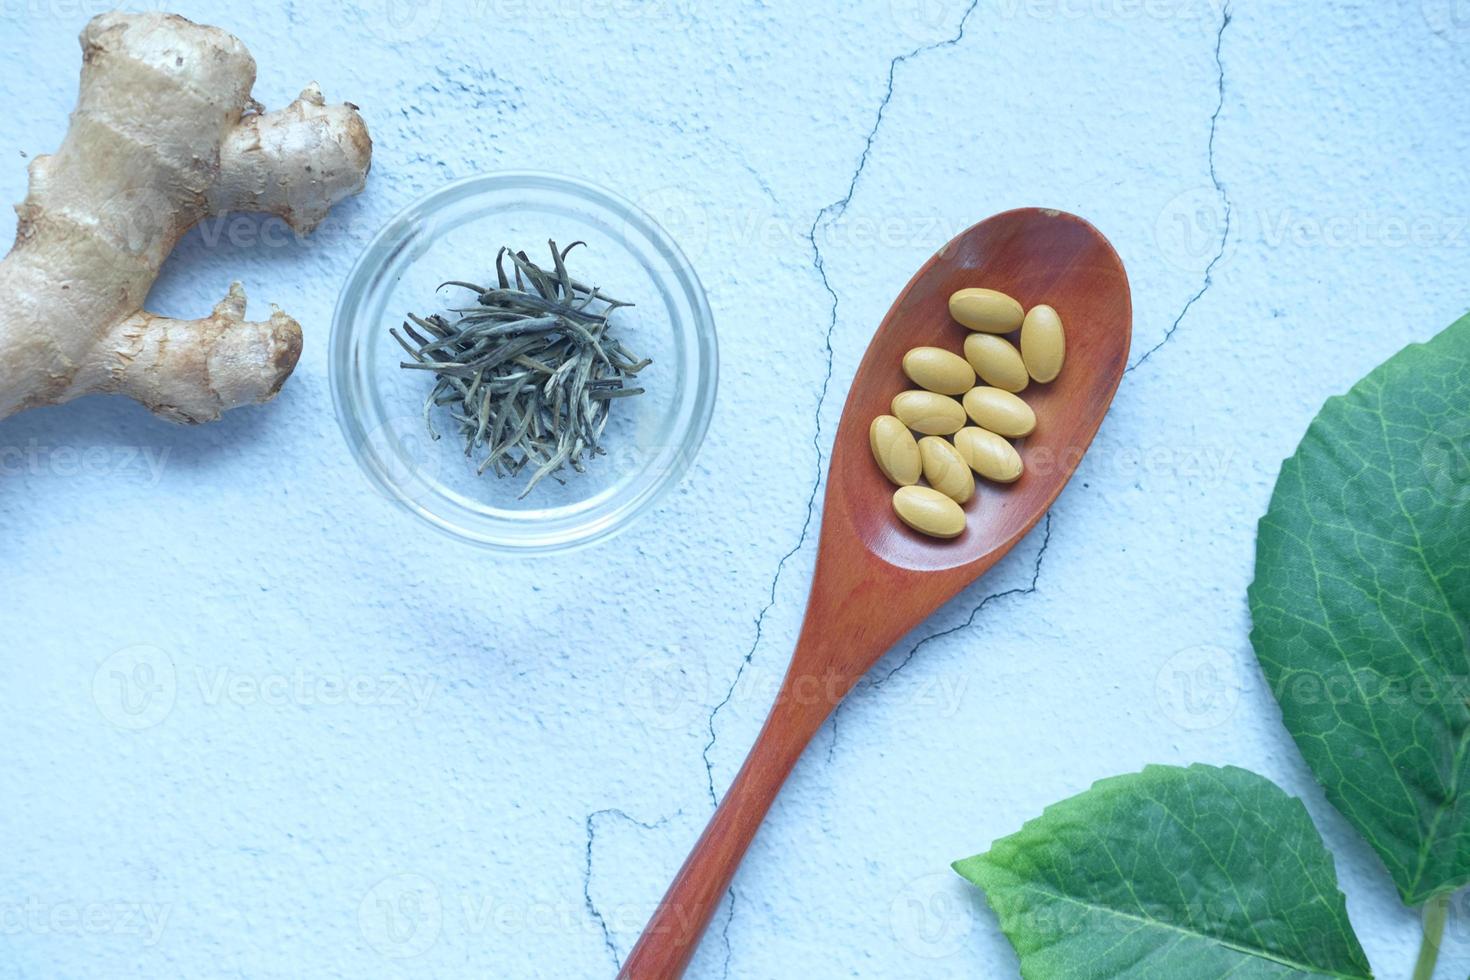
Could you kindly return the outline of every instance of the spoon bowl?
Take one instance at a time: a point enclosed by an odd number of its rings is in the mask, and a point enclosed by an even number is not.
[[[814,734],[855,684],[899,639],[1000,560],[1043,516],[1067,483],[1100,425],[1125,371],[1131,336],[1131,297],[1123,262],[1105,238],[1084,219],[1058,211],[1028,207],[993,216],[953,239],[914,275],[882,321],[857,371],[834,442],[814,581],[796,651],[772,710],[750,754],[620,972],[628,980],[672,980],[681,974],[774,798]],[[956,290],[979,286],[1006,292],[1028,309],[1042,302],[1055,307],[1066,328],[1065,368],[1050,385],[1030,384],[1021,394],[1037,415],[1036,431],[1017,445],[1026,471],[1010,486],[977,481],[977,492],[965,506],[968,527],[957,539],[938,540],[915,533],[897,519],[891,504],[894,489],[872,459],[867,433],[873,417],[890,413],[891,398],[912,385],[901,371],[902,355],[915,346],[935,346],[958,351],[968,332],[949,315],[948,299]]]
[[[835,442],[829,477],[826,520],[840,512],[853,533],[874,556],[902,569],[937,571],[965,567],[1007,551],[1040,518],[1065,485],[1098,428],[1121,379],[1129,350],[1131,309],[1127,277],[1116,251],[1089,223],[1071,214],[1034,208],[1009,211],[977,224],[946,245],[910,280],[879,327],[855,376]],[[1026,468],[1022,478],[1010,486],[977,481],[977,494],[965,505],[968,527],[959,539],[938,540],[913,532],[895,518],[889,503],[894,489],[874,465],[868,445],[868,427],[874,417],[890,413],[889,402],[896,393],[915,387],[901,371],[902,355],[916,346],[934,346],[958,352],[970,332],[951,318],[947,302],[954,291],[978,285],[1012,295],[1026,310],[1044,302],[1057,310],[1066,328],[1066,367],[1053,383],[1031,384],[1020,394],[1038,416],[1035,432],[1017,444]]]

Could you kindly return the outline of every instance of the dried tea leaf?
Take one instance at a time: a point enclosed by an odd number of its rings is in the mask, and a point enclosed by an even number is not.
[[[555,477],[567,467],[584,473],[587,458],[604,453],[600,441],[616,400],[641,394],[646,390],[628,382],[652,362],[635,357],[610,331],[610,313],[631,304],[615,300],[571,277],[564,258],[580,241],[560,250],[550,241],[553,271],[542,270],[525,253],[502,247],[495,258],[496,288],[461,280],[450,280],[440,285],[468,290],[475,295],[475,305],[454,308],[455,322],[437,314],[425,318],[413,314],[391,334],[413,360],[400,363],[402,368],[434,372],[437,382],[423,404],[430,438],[439,439],[431,421],[435,408],[445,408],[458,425],[467,457],[482,449],[478,472],[492,471],[498,476],[515,475],[530,464],[535,470],[520,496],[525,497],[544,477]],[[504,264],[508,257],[513,269],[514,287]]]

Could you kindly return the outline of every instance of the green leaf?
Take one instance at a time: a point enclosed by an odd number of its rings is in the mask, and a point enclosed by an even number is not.
[[[1141,773],[1100,781],[1089,791],[1051,807],[1016,834],[997,841],[989,852],[954,864],[957,872],[982,888],[1021,960],[1023,978],[1149,978],[1153,980],[1197,980],[1298,977],[1368,978],[1373,975],[1350,925],[1330,857],[1302,804],[1265,779],[1242,769],[1196,766],[1185,769],[1152,765]]]
[[[1292,458],[1285,462],[1259,532],[1255,580],[1249,591],[1255,651],[1282,709],[1284,721],[1331,801],[1377,850],[1407,904],[1414,905],[1470,882],[1470,644],[1466,635],[1470,606],[1470,321],[1468,316],[1427,344],[1408,347],[1359,382],[1346,396],[1329,399]]]

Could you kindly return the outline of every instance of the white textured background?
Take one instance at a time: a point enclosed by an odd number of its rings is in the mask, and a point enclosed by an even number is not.
[[[297,243],[253,216],[212,241],[196,232],[175,252],[150,301],[160,313],[198,316],[239,276],[259,313],[277,301],[305,325],[306,353],[279,401],[204,429],[175,429],[126,402],[94,399],[0,424],[0,974],[30,977],[610,976],[745,753],[794,642],[813,562],[824,461],[848,382],[873,327],[913,269],[952,233],[997,210],[1036,203],[1081,212],[1112,238],[1130,268],[1136,305],[1134,366],[1089,457],[1043,529],[894,653],[812,746],[752,851],[691,972],[696,977],[1014,977],[1017,964],[978,895],[947,869],[1060,798],[1150,762],[1239,763],[1302,795],[1335,853],[1354,922],[1380,976],[1407,976],[1418,932],[1372,853],[1326,803],[1280,725],[1246,642],[1254,528],[1278,469],[1319,405],[1408,341],[1426,338],[1470,307],[1470,12],[1463,0],[1238,1],[1228,17],[1218,0],[770,0],[380,0],[251,4],[182,0],[175,10],[237,32],[257,58],[261,101],[279,107],[309,81],[362,106],[376,143],[371,183],[317,238]],[[690,253],[708,288],[720,331],[723,379],[712,431],[688,479],[648,520],[597,550],[524,564],[453,545],[370,490],[339,436],[326,386],[327,329],[339,285],[368,235],[411,199],[452,178],[507,167],[560,170],[617,188],[659,217]],[[79,33],[93,0],[0,0],[0,200],[23,198],[26,158],[57,146],[75,95]],[[1440,977],[1470,969],[1470,904],[1458,904]]]

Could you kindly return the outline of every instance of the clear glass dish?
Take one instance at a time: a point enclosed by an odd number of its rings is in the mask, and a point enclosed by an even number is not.
[[[466,178],[436,190],[395,216],[367,247],[350,274],[338,301],[330,341],[330,384],[338,422],[359,464],[377,487],[417,516],[454,537],[508,552],[543,553],[589,544],[625,527],[682,478],[697,452],[710,422],[717,385],[717,345],[713,320],[702,284],[676,244],[651,218],[625,199],[582,180],[542,173],[507,172]],[[617,400],[602,441],[607,454],[590,459],[585,473],[564,472],[565,484],[548,478],[518,501],[529,474],[501,479],[476,473],[478,458],[467,458],[453,422],[437,408],[434,417],[440,440],[429,439],[422,404],[434,384],[430,372],[400,369],[405,354],[388,332],[412,312],[422,315],[445,310],[464,296],[436,288],[445,280],[493,281],[495,255],[503,244],[524,250],[541,265],[549,261],[548,239],[561,245],[585,241],[567,260],[574,276],[636,306],[613,313],[614,329],[630,350],[654,362],[638,376],[645,395]]]

